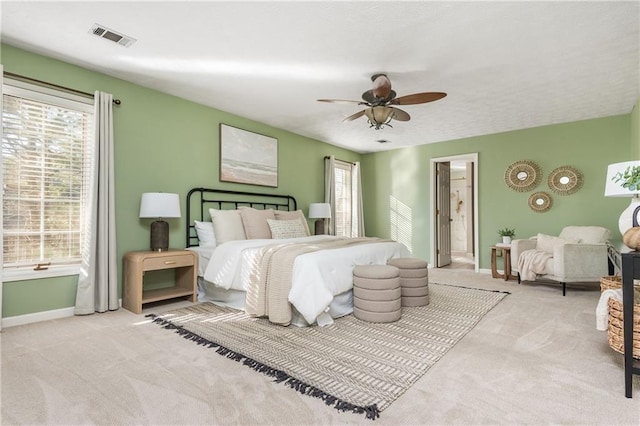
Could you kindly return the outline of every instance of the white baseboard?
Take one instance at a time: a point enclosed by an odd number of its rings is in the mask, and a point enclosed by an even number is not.
[[[74,307],[68,307],[59,309],[34,313],[10,317],[2,318],[2,328],[6,328],[16,326],[28,324],[43,321],[64,318],[74,316]]]
[[[2,328],[24,325],[37,322],[71,317],[75,315],[75,308],[71,307],[58,309],[10,317],[2,318],[1,321]],[[122,308],[122,300],[120,297],[119,302],[119,307]]]

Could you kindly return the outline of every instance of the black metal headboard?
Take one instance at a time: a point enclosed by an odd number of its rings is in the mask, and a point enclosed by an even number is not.
[[[247,192],[204,188],[193,188],[188,192],[186,203],[186,213],[187,217],[186,228],[186,243],[187,247],[198,246],[198,240],[195,228],[194,220],[207,221],[207,214],[210,208],[215,208],[220,210],[227,209],[236,209],[240,206],[247,206],[259,209],[266,209],[271,208],[276,210],[291,211],[297,210],[297,201],[293,196],[262,193]]]

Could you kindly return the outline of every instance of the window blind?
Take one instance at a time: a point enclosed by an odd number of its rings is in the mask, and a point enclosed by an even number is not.
[[[4,89],[2,122],[3,128],[2,153],[4,190],[3,195],[3,247],[5,268],[16,268],[49,263],[53,265],[77,264],[80,260],[83,239],[81,235],[83,205],[87,202],[89,176],[91,169],[91,148],[93,137],[93,110],[89,105],[31,91],[21,88],[9,88]]]
[[[351,165],[352,164],[336,160],[335,165],[335,190],[336,194],[335,213],[335,232],[337,236],[343,236],[352,237],[352,223],[353,219],[352,202],[353,193],[352,188]]]

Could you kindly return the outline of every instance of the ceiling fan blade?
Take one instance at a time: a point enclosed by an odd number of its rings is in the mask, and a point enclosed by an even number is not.
[[[389,107],[392,108],[394,112],[393,115],[393,119],[399,121],[409,121],[411,117],[408,113],[398,108],[393,107]]]
[[[350,100],[332,99],[320,99],[316,100],[319,102],[336,103],[346,103],[353,104],[351,103],[360,104],[363,102],[361,101]]]
[[[406,105],[419,104],[426,103],[438,100],[444,98],[448,94],[441,92],[425,92],[423,93],[418,93],[399,97],[391,101],[390,104],[397,105]]]
[[[359,118],[365,114],[365,109],[343,119],[343,122],[352,121],[358,118]]]

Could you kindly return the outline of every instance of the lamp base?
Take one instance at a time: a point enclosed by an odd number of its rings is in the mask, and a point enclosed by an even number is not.
[[[151,224],[150,235],[150,247],[152,251],[167,251],[169,246],[169,224],[165,221],[161,220],[157,220]]]
[[[323,235],[325,234],[324,227],[324,219],[317,219],[315,222],[315,235]]]

